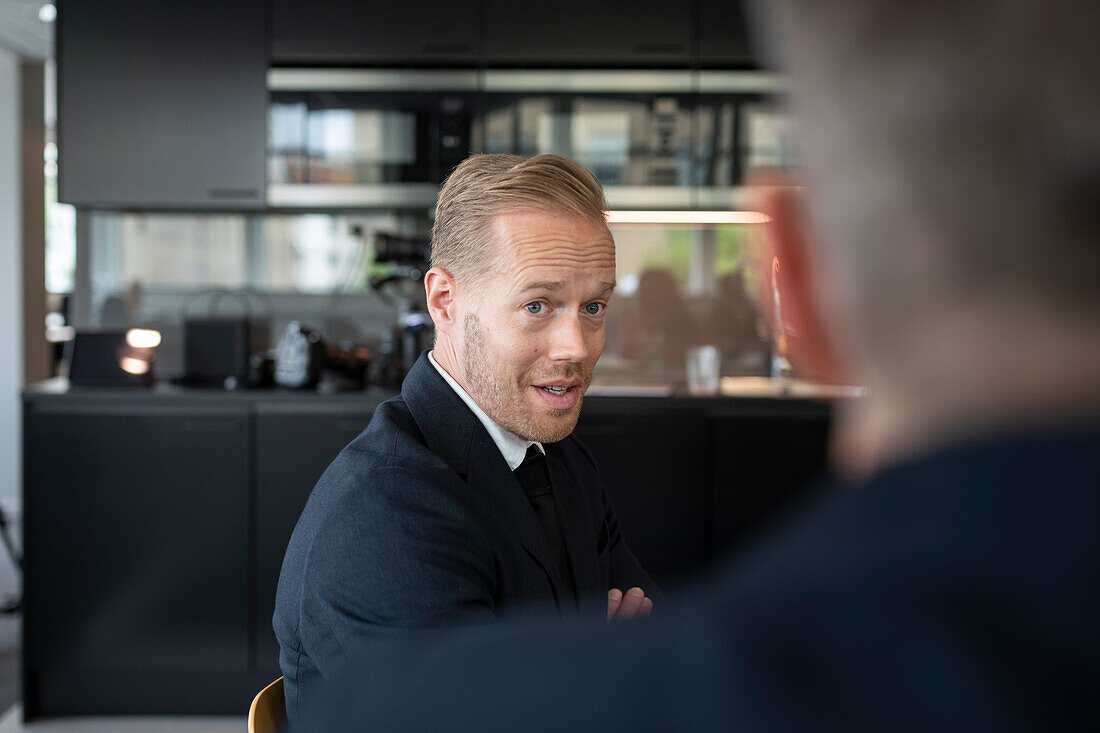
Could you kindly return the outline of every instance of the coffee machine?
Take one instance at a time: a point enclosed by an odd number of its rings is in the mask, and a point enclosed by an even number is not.
[[[417,299],[408,292],[410,284],[422,287],[424,275],[430,266],[430,243],[425,238],[403,237],[379,232],[375,240],[375,262],[388,265],[387,274],[372,276],[369,281],[372,291],[399,310],[396,324],[385,332],[377,353],[374,382],[394,388],[399,388],[405,376],[421,353],[432,346],[434,338],[434,324]]]

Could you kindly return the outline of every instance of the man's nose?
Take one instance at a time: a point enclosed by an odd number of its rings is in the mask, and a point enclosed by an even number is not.
[[[548,355],[551,359],[561,361],[582,361],[588,356],[588,345],[583,324],[581,323],[579,314],[571,315],[563,314],[556,319],[552,329]]]

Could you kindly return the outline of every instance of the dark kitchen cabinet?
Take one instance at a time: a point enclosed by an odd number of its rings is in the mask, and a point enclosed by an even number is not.
[[[715,553],[733,551],[780,521],[784,515],[796,509],[800,501],[811,494],[825,469],[832,410],[822,405],[802,402],[789,405],[772,405],[763,409],[719,411],[711,415],[714,433],[713,472],[713,539]]]
[[[273,679],[278,676],[278,646],[272,627],[275,599],[282,562],[289,539],[309,495],[320,476],[340,451],[368,425],[374,406],[364,406],[354,409],[346,405],[259,403],[256,410],[257,544],[257,601],[256,624],[258,640],[256,666]]]
[[[737,0],[699,0],[698,55],[699,65],[703,67],[750,68],[758,66],[759,62],[750,31],[745,3]]]
[[[105,0],[101,2],[66,3],[60,6],[57,24],[59,200],[89,207],[125,208],[248,209],[263,206],[265,182],[266,74],[265,0],[191,0],[181,3],[140,0]]]
[[[118,405],[73,402],[65,404],[35,404],[26,410],[25,523],[24,704],[28,714],[201,711],[214,707],[246,709],[249,696],[249,632],[250,421],[244,407],[205,406],[165,408],[150,404]],[[192,684],[185,694],[172,682],[185,680]]]
[[[592,451],[625,537],[640,563],[662,585],[673,584],[705,563],[708,552],[707,530],[709,518],[707,488],[709,447],[707,425],[698,415],[669,413],[664,400],[640,407],[606,402],[586,405],[575,433]]]
[[[164,387],[158,391],[63,388],[29,389],[24,398],[24,545],[25,549],[24,706],[27,716],[83,714],[241,713],[261,687],[278,676],[277,648],[271,625],[275,593],[285,547],[311,489],[334,456],[366,426],[376,406],[390,394],[382,391],[327,397],[295,392],[229,392]]]
[[[328,0],[308,3],[297,0],[274,0],[271,7],[271,59],[273,65],[318,64],[399,65],[421,65],[474,64],[480,52],[480,22],[478,3],[458,3],[445,0],[406,0],[402,2],[363,2],[355,0]]]
[[[365,428],[378,405],[392,394],[381,390],[335,395],[302,392],[201,390],[162,385],[153,390],[78,389],[59,379],[28,387],[24,394],[24,551],[23,701],[27,716],[91,714],[234,714],[245,710],[256,692],[280,673],[271,621],[285,547],[314,484],[338,452]],[[587,399],[576,432],[592,452],[627,539],[641,562],[673,597],[678,584],[710,562],[718,551],[737,546],[804,494],[803,483],[822,468],[831,408],[800,400],[594,397]]]
[[[485,0],[485,51],[488,64],[519,65],[616,66],[686,66],[692,60],[692,6],[667,2],[620,0],[596,3],[579,0],[567,0],[551,3],[527,3],[510,0]]]

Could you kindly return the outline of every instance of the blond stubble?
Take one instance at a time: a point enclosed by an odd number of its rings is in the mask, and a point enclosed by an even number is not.
[[[543,410],[544,414],[557,419],[552,426],[541,426],[527,401],[526,392],[536,376],[528,372],[516,375],[514,379],[509,375],[499,373],[495,368],[496,363],[485,342],[483,328],[475,313],[467,313],[463,322],[463,347],[462,368],[466,386],[474,400],[497,425],[523,439],[545,443],[559,442],[573,432],[579,417],[583,394],[591,380],[591,371],[581,362],[570,362],[560,373],[539,376],[542,380],[568,379],[580,382],[578,389],[580,393],[577,405],[569,410]]]

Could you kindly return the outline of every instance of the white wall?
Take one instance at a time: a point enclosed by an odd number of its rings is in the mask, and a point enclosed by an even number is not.
[[[22,385],[22,298],[20,160],[20,58],[13,53],[0,46],[0,504],[9,514],[18,513],[20,506],[21,460],[21,412],[19,395]],[[0,552],[0,564],[6,564],[6,559]]]

